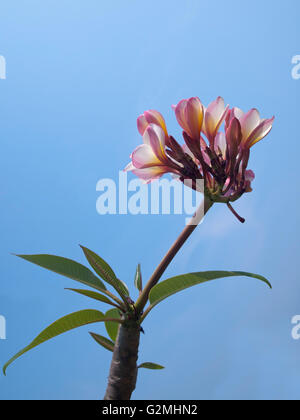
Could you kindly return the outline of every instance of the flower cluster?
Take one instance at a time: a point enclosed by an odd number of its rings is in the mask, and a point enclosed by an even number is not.
[[[254,172],[247,169],[251,147],[266,136],[272,128],[274,117],[270,119],[261,119],[259,112],[255,108],[245,113],[239,108],[230,108],[225,105],[223,98],[219,97],[205,108],[198,97],[194,97],[182,100],[174,107],[176,118],[183,131],[184,145],[180,145],[173,136],[169,135],[164,118],[158,111],[151,110],[138,117],[137,123],[138,129],[143,138],[143,144],[137,147],[132,154],[130,164],[124,169],[132,172],[146,182],[150,182],[166,173],[172,173],[183,182],[189,181],[192,188],[197,189],[197,180],[204,179],[205,193],[212,201],[229,203],[238,199],[243,193],[252,191],[251,184],[254,178]],[[220,130],[224,124],[224,131]]]

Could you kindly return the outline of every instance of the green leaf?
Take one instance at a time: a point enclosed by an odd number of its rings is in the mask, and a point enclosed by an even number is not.
[[[137,367],[139,368],[143,368],[155,370],[160,370],[165,368],[165,367],[154,363],[148,362],[146,362],[141,364]]]
[[[37,346],[61,334],[73,329],[92,323],[104,321],[105,317],[103,313],[99,311],[95,310],[82,310],[63,317],[53,323],[40,333],[29,345],[19,352],[4,365],[3,370],[4,375],[6,375],[6,370],[9,365],[18,358],[25,353]]]
[[[105,303],[109,304],[113,306],[116,306],[114,302],[113,302],[105,296],[93,291],[80,289],[66,288],[66,290],[74,291],[75,292],[80,294],[91,298]]]
[[[255,278],[260,280],[267,284],[271,289],[272,287],[268,280],[262,276],[256,274],[238,271],[208,271],[202,272],[191,273],[174,277],[161,282],[154,286],[151,290],[149,294],[149,300],[152,307],[153,307],[163,300],[172,295],[180,291],[195,285],[207,282],[216,279],[237,276],[245,276]]]
[[[139,263],[136,270],[136,271],[134,283],[136,288],[140,291],[142,291],[142,284],[141,267]]]
[[[113,342],[105,337],[101,336],[101,335],[91,332],[90,333],[90,334],[95,341],[106,349],[113,352],[114,348],[114,342]]]
[[[77,281],[95,289],[105,291],[106,287],[99,278],[95,276],[91,270],[81,264],[69,259],[57,256],[44,254],[40,254],[38,255],[17,255],[18,257],[54,272]]]
[[[119,328],[119,324],[115,322],[107,321],[105,323],[106,330],[109,336],[114,343],[116,340]],[[118,309],[110,309],[105,313],[105,317],[108,318],[120,318],[121,320],[121,317]]]
[[[115,289],[122,297],[129,296],[129,292],[127,287],[121,280],[117,279],[116,275],[112,269],[102,258],[92,251],[85,247],[81,246],[82,249],[88,261],[97,274],[104,280],[108,283],[115,288]]]

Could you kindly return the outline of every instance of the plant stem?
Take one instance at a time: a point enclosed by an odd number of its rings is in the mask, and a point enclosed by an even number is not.
[[[196,228],[201,221],[203,217],[211,207],[213,203],[209,198],[205,197],[204,201],[201,204],[196,213],[189,223],[184,229],[167,253],[158,266],[145,286],[142,292],[136,302],[135,306],[137,314],[140,315],[142,312],[147,302],[150,291],[157,283],[175,256],[192,233]]]
[[[156,269],[138,298],[135,305],[135,309],[136,319],[132,320],[124,320],[123,324],[120,326],[116,342],[114,348],[107,388],[104,400],[129,400],[135,388],[136,384],[138,368],[137,363],[140,334],[140,317],[147,302],[150,290],[155,286],[175,256],[192,233],[196,228],[213,203],[210,199],[205,197],[203,201],[192,219],[179,236]]]
[[[107,389],[104,400],[130,400],[131,395],[135,388],[136,384],[138,370],[137,365],[138,351],[140,335],[140,327],[138,321],[127,321],[122,325],[120,327],[114,349],[110,370]]]
[[[234,209],[230,203],[228,201],[227,205],[230,210],[241,223],[245,223],[245,219],[238,214]]]

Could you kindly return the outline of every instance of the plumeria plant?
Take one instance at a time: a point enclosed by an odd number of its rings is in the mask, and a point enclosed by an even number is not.
[[[246,222],[234,209],[232,204],[244,194],[252,191],[251,183],[254,179],[254,172],[247,168],[250,154],[250,149],[270,132],[274,119],[261,119],[259,112],[255,108],[246,113],[238,108],[230,108],[224,104],[224,100],[220,96],[205,109],[198,96],[179,102],[174,108],[176,118],[183,131],[184,144],[180,144],[168,131],[163,116],[156,110],[147,111],[137,119],[137,126],[144,142],[131,153],[131,161],[124,170],[131,171],[146,183],[154,181],[165,174],[169,173],[195,190],[199,189],[199,179],[204,183],[204,198],[198,210],[163,258],[144,287],[142,281],[141,266],[137,265],[134,284],[140,294],[135,302],[130,296],[128,286],[121,281],[107,262],[88,248],[81,246],[83,252],[91,269],[72,260],[52,255],[17,255],[25,260],[74,280],[89,287],[89,289],[73,288],[69,290],[110,306],[109,310],[105,312],[89,309],[76,312],[59,319],[44,330],[27,346],[6,363],[3,369],[4,374],[11,363],[26,352],[52,338],[75,328],[88,324],[101,322],[105,324],[108,338],[91,331],[91,337],[100,345],[112,353],[112,357],[105,400],[129,400],[135,388],[139,368],[162,369],[160,365],[150,362],[137,364],[140,336],[143,331],[142,323],[156,305],[168,297],[184,289],[216,279],[237,276],[245,276],[261,280],[271,288],[269,281],[261,275],[239,271],[207,271],[190,273],[159,281],[175,256],[214,203],[225,203],[241,223]]]

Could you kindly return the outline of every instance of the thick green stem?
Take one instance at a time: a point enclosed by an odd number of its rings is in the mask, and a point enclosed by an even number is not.
[[[137,375],[137,363],[140,333],[140,325],[135,321],[125,321],[123,325],[120,326],[114,349],[109,375],[108,384],[104,400],[130,400],[132,392],[134,391],[136,385]]]

